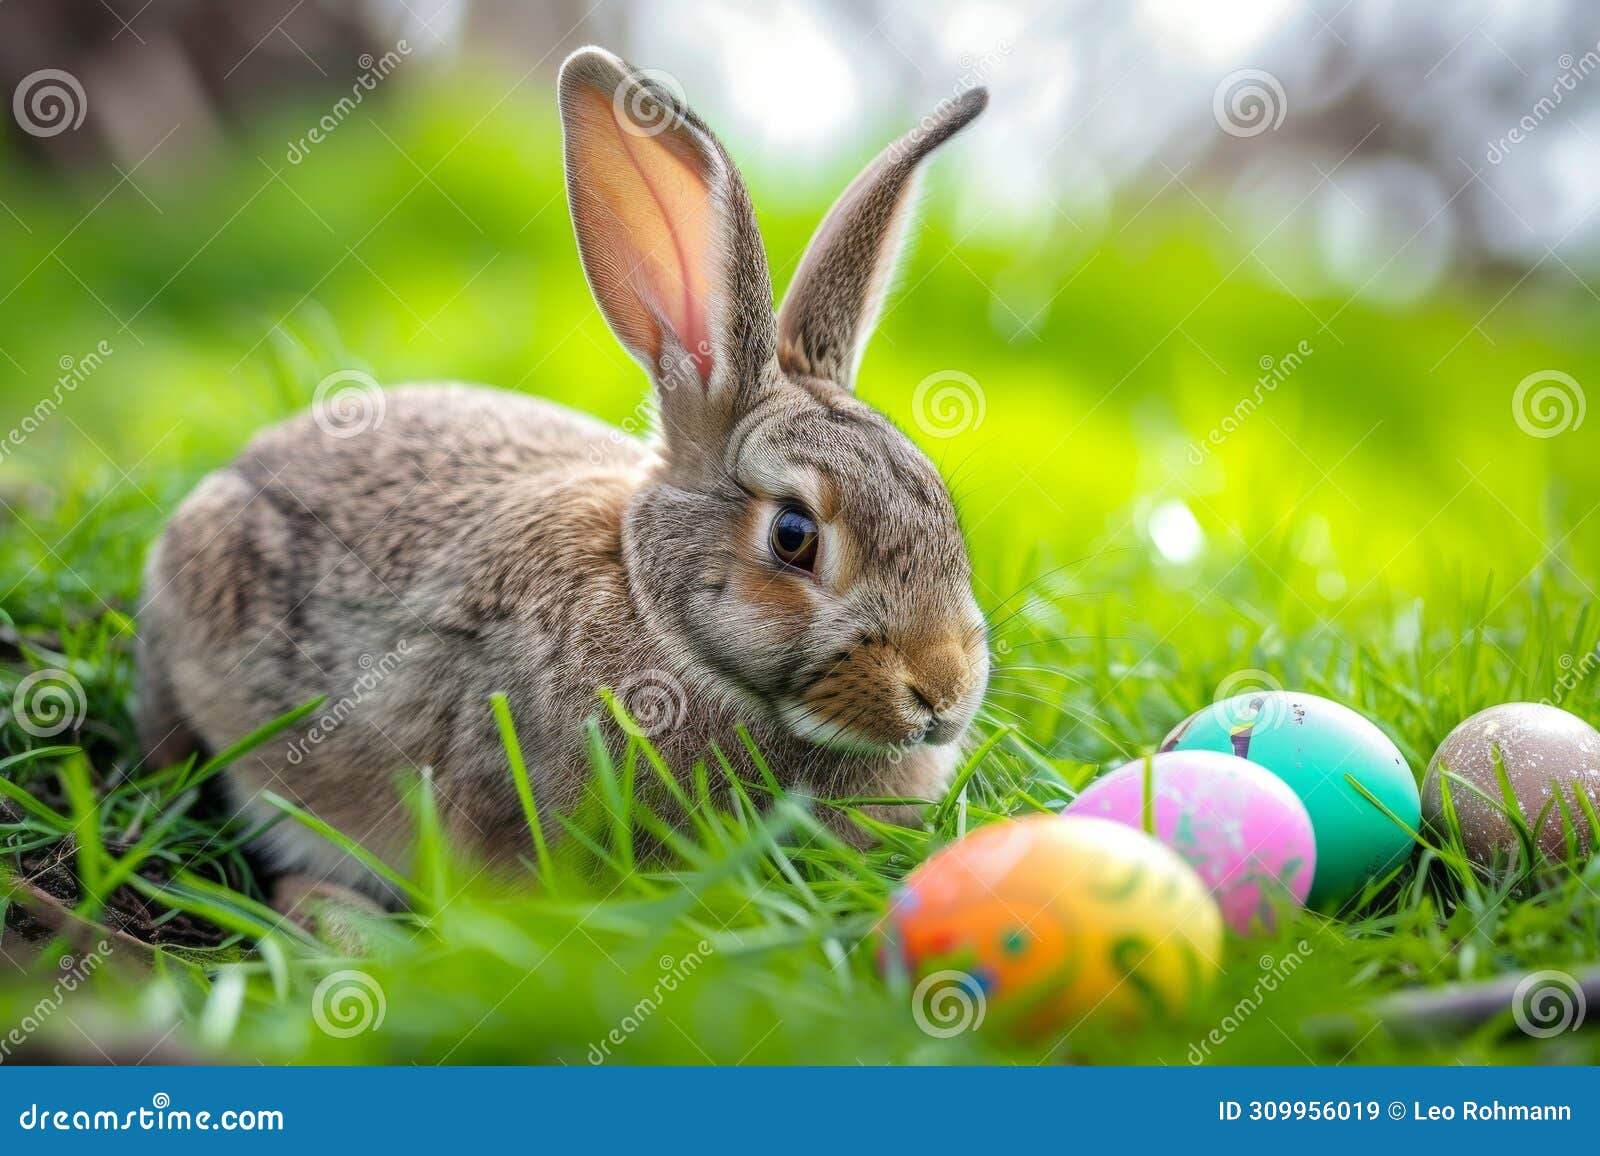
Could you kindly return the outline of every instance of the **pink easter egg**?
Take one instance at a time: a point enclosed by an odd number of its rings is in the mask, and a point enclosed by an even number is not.
[[[1274,928],[1279,907],[1303,905],[1315,872],[1316,849],[1310,815],[1291,787],[1269,771],[1237,756],[1200,749],[1155,754],[1152,759],[1155,834],[1187,860],[1210,888],[1228,925],[1241,935]],[[1143,826],[1145,760],[1138,759],[1099,777],[1066,809],[1067,813],[1103,817],[1134,827]]]

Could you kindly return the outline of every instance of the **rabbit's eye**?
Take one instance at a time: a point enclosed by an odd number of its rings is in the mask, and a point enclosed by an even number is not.
[[[770,546],[775,556],[784,563],[810,573],[815,567],[818,544],[818,529],[812,516],[802,509],[794,506],[788,506],[779,511],[772,524],[769,536]]]

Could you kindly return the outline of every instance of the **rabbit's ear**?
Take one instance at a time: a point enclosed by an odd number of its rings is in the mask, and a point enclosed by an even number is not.
[[[598,48],[583,48],[565,60],[558,81],[569,202],[583,266],[596,300],[621,343],[647,368],[657,386],[668,441],[705,440],[735,411],[743,391],[755,388],[775,354],[775,328],[769,272],[754,214],[742,180],[716,138],[668,86]]]
[[[887,148],[841,195],[817,230],[787,292],[778,319],[779,363],[786,372],[828,380],[847,390],[853,389],[857,366],[884,299],[900,246],[918,168],[923,159],[981,113],[988,103],[987,89],[974,88],[940,107],[903,138]]]

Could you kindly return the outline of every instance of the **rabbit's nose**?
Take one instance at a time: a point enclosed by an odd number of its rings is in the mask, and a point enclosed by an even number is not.
[[[929,716],[936,716],[939,712],[937,700],[924,691],[913,682],[907,684],[907,688],[919,707]]]
[[[950,637],[905,651],[906,665],[904,684],[914,708],[922,717],[919,721],[927,726],[930,741],[946,741],[955,735],[945,733],[953,728],[956,732],[965,724],[969,711],[965,709],[975,685],[982,675],[970,658],[960,638]]]
[[[914,742],[923,742],[937,745],[951,741],[958,736],[965,724],[965,719],[956,717],[961,714],[957,707],[920,688],[915,682],[906,682],[905,687],[909,696],[911,717],[914,721],[908,735]]]

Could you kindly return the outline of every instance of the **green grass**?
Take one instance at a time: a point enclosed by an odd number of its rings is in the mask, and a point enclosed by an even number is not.
[[[144,552],[188,487],[263,425],[304,406],[325,373],[362,366],[387,383],[450,376],[549,395],[621,422],[645,387],[588,301],[566,220],[547,93],[523,91],[480,121],[504,88],[464,81],[370,105],[298,168],[278,159],[311,111],[259,127],[228,164],[193,181],[135,191],[94,173],[64,187],[0,166],[0,239],[0,400],[9,430],[56,386],[62,358],[113,349],[0,466],[0,704],[32,669],[65,668],[87,695],[83,726],[50,738],[0,724],[0,788],[21,816],[1,826],[14,854],[55,853],[92,888],[79,914],[104,918],[96,898],[120,883],[178,931],[202,918],[222,931],[212,947],[146,953],[125,943],[48,1017],[40,1034],[81,1052],[155,1044],[262,1062],[584,1062],[691,956],[697,965],[605,1058],[610,1062],[1189,1062],[1194,1044],[1234,1017],[1211,1062],[1472,1062],[1600,1060],[1594,1033],[1534,1041],[1494,1024],[1463,1040],[1402,1039],[1372,1017],[1369,1002],[1391,991],[1595,961],[1600,940],[1600,866],[1474,873],[1448,832],[1343,920],[1305,914],[1272,940],[1230,943],[1219,988],[1189,1019],[1122,1034],[1089,1026],[1025,1047],[984,1032],[934,1040],[916,1028],[905,983],[876,976],[871,932],[898,880],[932,850],[991,817],[1058,805],[1103,767],[1143,753],[1239,671],[1348,702],[1381,723],[1418,773],[1455,722],[1492,702],[1552,698],[1591,721],[1600,720],[1600,678],[1568,684],[1597,644],[1600,468],[1588,428],[1536,439],[1512,421],[1511,392],[1536,369],[1600,381],[1592,298],[1569,277],[1471,285],[1397,314],[1333,293],[1292,296],[1213,219],[1150,210],[1091,239],[1066,220],[1023,234],[957,217],[939,172],[915,253],[863,370],[864,391],[921,441],[951,480],[968,532],[979,596],[995,625],[996,670],[973,761],[922,830],[890,828],[866,855],[840,847],[815,817],[829,802],[778,798],[758,783],[727,812],[702,802],[682,832],[655,822],[640,790],[659,773],[644,742],[596,766],[596,806],[576,816],[529,814],[528,864],[514,885],[493,884],[441,844],[425,782],[405,781],[420,833],[410,913],[361,926],[371,951],[356,960],[274,922],[243,849],[252,833],[208,818],[199,788],[217,766],[139,767],[129,720],[138,573]],[[827,194],[784,197],[784,173],[749,174],[781,287]],[[984,391],[984,421],[951,439],[930,436],[911,412],[915,383],[950,368],[973,375]],[[35,957],[8,934],[0,964],[0,1026],[21,1021],[56,984],[64,941]],[[317,1026],[318,983],[354,969],[382,990],[383,1026],[344,1039]],[[1312,351],[1198,467],[1189,449],[1255,391],[1262,357],[1281,359],[1305,340]],[[1151,512],[1182,502],[1205,534],[1193,560],[1174,563],[1151,544]],[[1264,962],[1304,954],[1294,975],[1242,1017]],[[722,772],[715,763],[680,780],[691,799]],[[522,773],[504,712],[508,775]]]

